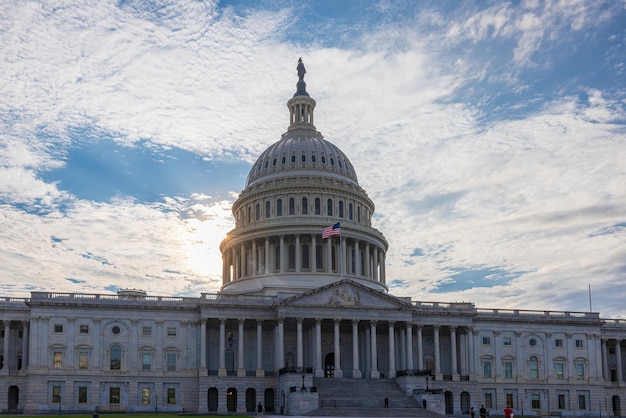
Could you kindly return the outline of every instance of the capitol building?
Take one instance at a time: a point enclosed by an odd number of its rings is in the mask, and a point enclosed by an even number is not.
[[[305,67],[300,60],[295,94],[287,102],[289,121],[286,133],[258,157],[232,210],[236,223],[220,244],[223,280],[219,293],[204,293],[199,297],[154,296],[131,288],[112,294],[33,292],[28,299],[0,298],[0,412],[48,413],[117,412],[254,413],[260,403],[269,414],[302,415],[324,408],[384,408],[427,410],[437,414],[463,415],[484,405],[492,415],[500,415],[507,405],[518,415],[555,416],[621,416],[621,400],[626,398],[622,343],[626,338],[626,321],[602,318],[597,312],[532,311],[520,309],[479,309],[471,303],[429,302],[389,294],[385,266],[388,243],[382,232],[371,226],[375,205],[358,182],[357,174],[347,155],[315,129],[315,101],[306,90]]]

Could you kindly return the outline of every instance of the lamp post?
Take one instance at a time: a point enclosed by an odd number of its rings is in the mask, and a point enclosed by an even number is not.
[[[60,417],[61,413],[62,406],[61,402],[62,398],[60,394],[59,397],[59,409],[58,414]]]
[[[301,391],[307,391],[306,387],[305,386],[305,372],[303,371],[301,375],[302,379],[302,384]]]
[[[426,392],[429,392],[429,384],[428,386],[429,379],[430,378],[426,377]]]

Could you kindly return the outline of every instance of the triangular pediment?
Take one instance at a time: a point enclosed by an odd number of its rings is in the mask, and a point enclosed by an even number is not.
[[[340,308],[365,309],[397,310],[400,309],[405,310],[411,308],[411,304],[403,300],[375,290],[345,278],[344,280],[322,287],[308,291],[302,294],[284,300],[281,304],[282,306],[299,307],[317,307]]]

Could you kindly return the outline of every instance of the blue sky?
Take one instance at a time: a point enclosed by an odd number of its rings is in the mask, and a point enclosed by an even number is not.
[[[141,288],[154,295],[197,295],[219,291],[221,270],[220,240],[234,226],[230,207],[245,184],[248,171],[262,150],[278,140],[289,122],[286,101],[295,93],[297,58],[304,57],[308,93],[317,100],[316,127],[349,156],[362,185],[376,204],[374,224],[389,240],[387,272],[391,293],[429,301],[470,301],[481,307],[588,311],[591,285],[593,308],[606,317],[625,317],[626,263],[626,3],[617,1],[424,2],[408,1],[99,1],[5,1],[0,3],[0,87],[0,264],[3,268],[0,296],[25,297],[32,291],[113,292],[119,288]]]

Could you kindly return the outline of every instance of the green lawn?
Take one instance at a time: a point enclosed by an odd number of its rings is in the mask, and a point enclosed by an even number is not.
[[[150,417],[167,418],[181,418],[182,415],[175,413],[160,413],[156,414],[152,413],[128,414],[100,414],[100,418],[146,418]],[[60,415],[54,414],[48,414],[44,415],[19,415],[19,417],[24,418],[60,417],[63,418],[92,418],[91,414],[87,415],[83,414],[68,415],[64,414]],[[227,415],[230,418],[250,418],[251,415],[233,414],[226,415],[197,415],[198,416],[204,418],[222,418]],[[188,415],[192,417],[196,415]]]

